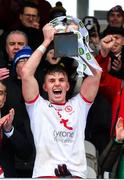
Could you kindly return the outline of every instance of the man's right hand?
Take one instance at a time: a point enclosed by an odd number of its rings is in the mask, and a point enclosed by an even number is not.
[[[112,35],[108,35],[106,36],[102,39],[101,40],[100,45],[101,43],[101,53],[103,57],[106,57],[111,49],[115,43],[115,39]]]
[[[57,31],[53,26],[51,23],[47,23],[43,28],[44,40],[43,44],[46,48],[46,45],[49,45],[50,43],[54,38],[54,34],[58,32]]]
[[[9,69],[5,68],[0,68],[0,80],[1,80],[5,79],[9,77]]]

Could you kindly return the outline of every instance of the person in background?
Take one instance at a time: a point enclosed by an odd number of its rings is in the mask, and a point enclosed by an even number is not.
[[[124,23],[124,11],[120,5],[117,5],[113,7],[108,11],[107,16],[108,25],[105,30],[101,33],[101,37],[102,39],[105,35],[109,27],[123,27]]]
[[[20,20],[22,25],[26,27],[30,27],[34,28],[39,29],[40,25],[39,24],[40,17],[39,16],[38,6],[34,3],[29,2],[25,2],[25,3],[22,9],[21,10],[19,17]]]
[[[60,1],[56,2],[56,3],[55,7],[51,8],[50,12],[49,13],[49,20],[51,20],[58,17],[62,16],[66,16],[66,9],[65,9]]]
[[[52,7],[49,1],[43,0],[30,0],[31,2],[35,2],[37,4],[39,11],[40,21],[39,19],[40,28],[42,29],[45,24],[49,22],[49,13]]]
[[[14,113],[14,109],[10,109],[8,114],[4,115],[6,116],[1,117],[1,110],[3,107],[6,100],[6,87],[4,83],[2,83],[4,82],[0,80],[0,151],[1,153],[2,142],[4,130],[9,128],[9,122],[12,121],[13,121],[15,112]],[[0,163],[0,178],[4,178],[4,174],[3,170],[1,166],[1,160]]]
[[[20,10],[23,4],[24,0],[0,0],[0,29],[3,30],[3,34],[5,30],[6,32],[14,22],[15,23],[18,19],[18,13]]]
[[[105,37],[101,39],[101,54],[98,55],[97,60],[99,63],[103,68],[102,78],[101,80],[100,87],[99,91],[107,98],[111,105],[113,102],[113,100],[118,91],[120,91],[121,86],[121,82],[122,80],[118,78],[124,75],[123,70],[124,65],[123,64],[123,50],[124,34],[124,30],[123,28],[113,27],[109,27],[107,31],[106,30],[106,35]],[[110,71],[110,65],[114,71],[114,67],[112,66],[117,66],[119,67],[118,71],[115,71],[115,75],[114,76],[114,72]]]
[[[89,113],[88,116],[86,131],[87,135],[86,134],[87,139],[93,143],[96,147],[100,155],[103,150],[109,141],[111,136],[111,130],[114,124],[116,115],[116,108],[118,104],[115,100],[116,98],[120,93],[121,88],[122,80],[124,77],[124,65],[123,60],[124,54],[123,56],[124,51],[123,47],[124,37],[124,30],[123,28],[115,27],[109,27],[104,38],[101,39],[101,47],[99,55],[95,57],[103,70],[100,83],[99,89],[95,102],[91,108]],[[101,116],[102,113],[102,118]]]
[[[12,25],[2,36],[1,39],[1,48],[3,52],[3,48],[5,45],[4,43],[7,36],[11,31],[19,30],[23,32],[27,35],[28,39],[28,43],[30,47],[34,50],[40,45],[43,39],[43,35],[41,30],[39,28],[39,18],[40,20],[38,8],[37,4],[29,1],[26,1],[23,5],[19,13],[19,18],[17,23],[13,24]]]
[[[103,54],[107,55],[109,51],[110,58],[111,57],[108,68],[109,74],[117,78],[119,78],[120,82],[120,86],[118,89],[118,90],[113,99],[112,108],[112,114],[111,133],[111,137],[112,137],[118,133],[116,128],[116,134],[115,131],[115,127],[117,123],[118,128],[118,132],[120,129],[120,134],[118,135],[117,140],[119,140],[119,142],[123,144],[121,135],[122,137],[123,135],[123,130],[122,126],[124,121],[124,63],[123,59],[124,55],[124,46],[123,48],[124,42],[124,30],[123,28],[119,28],[120,30],[120,38],[119,35],[117,33],[117,27],[116,30],[116,36],[114,30],[114,29],[111,28],[111,32],[112,31],[114,35],[109,36],[105,37],[104,41],[104,45]],[[116,177],[116,178],[123,179],[124,177],[123,168],[124,170],[124,162],[123,145],[120,148],[120,150],[113,147],[111,151],[109,152],[116,158],[114,159],[113,157],[111,163],[112,163],[114,164],[113,166],[117,167],[116,168],[112,168],[112,165],[107,162],[107,166],[110,165],[110,169],[112,170],[115,169]],[[115,163],[112,162],[116,162],[117,162],[115,166]],[[118,157],[117,155],[118,152]]]
[[[1,52],[0,71],[0,80],[5,79],[10,76],[13,76],[13,72],[12,63],[14,57],[17,51],[19,50],[28,44],[28,39],[25,33],[21,31],[15,30],[16,31],[11,31],[7,36],[5,40],[5,42],[4,51]]]
[[[14,120],[11,124],[11,126],[10,131],[6,132],[10,135],[3,134],[3,144],[0,155],[1,164],[3,168],[5,177],[32,177],[33,159],[35,154],[34,151],[33,139],[32,134],[30,130],[29,118],[26,111],[22,96],[21,85],[21,81],[16,78],[14,69],[13,68],[13,60],[17,52],[27,45],[28,42],[27,37],[24,32],[19,31],[15,30],[17,31],[12,31],[7,37],[6,42],[6,46],[7,60],[3,59],[4,63],[5,64],[1,64],[0,73],[0,78],[3,79],[7,89],[7,98],[4,107],[3,107],[1,112],[2,116],[6,115],[12,106],[15,110],[16,114],[15,112]]]
[[[88,76],[83,82],[80,89],[80,93],[71,99],[66,102],[66,94],[69,89],[69,84],[67,75],[65,69],[59,65],[55,65],[50,67],[45,74],[43,87],[48,94],[49,101],[43,99],[39,94],[39,87],[34,75],[36,70],[45,51],[48,46],[53,39],[54,35],[57,31],[50,24],[46,24],[43,29],[44,35],[44,39],[43,44],[38,47],[25,64],[22,69],[21,75],[22,83],[22,89],[24,98],[26,103],[26,107],[30,118],[31,127],[35,143],[36,151],[36,155],[34,167],[33,172],[33,177],[42,177],[46,178],[55,177],[54,171],[58,164],[66,164],[68,169],[72,175],[77,177],[86,178],[86,160],[84,146],[84,132],[86,121],[86,116],[97,93],[99,85],[101,75],[101,71],[90,68],[95,76]],[[98,65],[96,61],[94,62]]]
[[[100,25],[98,21],[95,17],[91,16],[88,16],[84,17],[82,21],[87,29],[89,33],[89,44],[91,48],[93,51],[93,55],[96,56],[98,55],[100,48]]]
[[[124,118],[123,114],[122,117],[120,116],[117,117],[117,120],[115,128],[115,135],[110,141],[104,149],[99,158],[99,163],[101,171],[101,175],[102,175],[104,179],[104,172],[109,172],[109,177],[107,178],[114,179],[123,179],[124,177],[123,169],[124,171],[123,159],[120,159],[123,157],[124,147],[124,127],[123,125],[124,121],[123,116]],[[124,107],[123,105],[122,109]],[[124,99],[124,96],[123,97]]]

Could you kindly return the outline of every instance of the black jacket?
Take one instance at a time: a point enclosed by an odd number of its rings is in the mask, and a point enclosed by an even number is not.
[[[3,142],[2,147],[0,150],[0,163],[3,168],[5,175],[5,177],[20,177],[20,174],[18,174],[18,171],[30,171],[30,175],[26,175],[26,172],[24,176],[25,177],[32,176],[32,172],[35,155],[35,151],[33,138],[30,127],[30,122],[25,106],[24,101],[22,96],[21,81],[16,79],[12,76],[12,68],[13,67],[9,66],[10,72],[10,77],[4,80],[5,83],[7,87],[7,99],[5,104],[1,111],[2,115],[3,116],[8,113],[11,108],[15,108],[15,115],[13,123],[14,128],[14,132],[12,136],[8,139],[4,134],[3,138]]]
[[[124,152],[124,144],[122,143],[118,143],[113,139],[112,138],[101,154],[99,158],[99,164],[100,170],[100,174],[103,175],[105,171],[110,172],[111,176],[110,178],[119,178],[117,177],[118,175],[118,167],[121,156]]]
[[[121,52],[121,56],[122,66],[120,70],[119,72],[118,70],[118,72],[112,69],[108,72],[111,74],[111,75],[116,77],[120,79],[124,79],[124,45]],[[110,52],[111,61],[115,60],[114,59],[113,54],[112,57]]]

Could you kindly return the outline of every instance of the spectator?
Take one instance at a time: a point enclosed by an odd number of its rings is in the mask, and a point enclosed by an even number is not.
[[[1,152],[2,140],[3,134],[3,130],[4,128],[8,128],[9,124],[8,121],[13,121],[14,115],[14,109],[11,109],[8,114],[1,118],[0,119],[0,150]],[[1,81],[0,82],[0,112],[1,114],[1,110],[4,105],[4,104],[6,100],[6,88],[5,84]],[[4,177],[4,173],[2,168],[0,165],[0,178],[3,178]]]
[[[105,55],[105,56],[109,53],[111,57],[111,61],[110,61],[108,70],[111,75],[120,78],[121,84],[120,82],[120,87],[113,100],[112,109],[112,119],[111,136],[116,135],[116,142],[111,143],[111,141],[103,152],[100,158],[100,162],[102,169],[102,171],[109,171],[111,174],[111,178],[120,178],[120,179],[124,178],[123,167],[124,169],[124,164],[123,145],[123,131],[124,111],[124,87],[123,83],[124,75],[124,70],[123,55],[124,51],[123,47],[124,29],[122,28],[109,28],[108,34],[112,34],[105,37],[103,44],[104,44],[103,55]],[[116,128],[116,133],[114,133],[115,131],[115,126]],[[107,151],[105,150],[108,149]]]
[[[55,177],[54,170],[60,164],[66,164],[68,169],[73,176],[77,176],[82,178],[86,178],[86,160],[84,148],[84,132],[86,121],[86,117],[89,109],[96,95],[99,85],[100,78],[101,72],[92,68],[91,69],[94,75],[86,78],[83,83],[80,90],[80,94],[79,94],[66,102],[66,94],[69,89],[69,84],[67,75],[65,71],[62,67],[57,65],[53,66],[46,72],[43,86],[45,91],[48,93],[49,101],[44,100],[39,94],[38,84],[34,76],[37,67],[46,49],[50,43],[53,39],[54,34],[56,31],[49,23],[43,28],[44,36],[44,40],[41,46],[39,46],[26,63],[23,67],[21,74],[23,95],[26,102],[26,107],[30,117],[31,127],[34,138],[36,150],[36,155],[33,173],[33,177]],[[95,61],[96,65],[98,63]]]
[[[116,7],[111,8],[108,12],[107,17],[108,23],[110,27],[123,27],[124,21],[124,12],[121,6],[119,5],[114,6]]]
[[[3,134],[3,143],[0,155],[0,160],[4,171],[5,177],[31,177],[32,175],[33,162],[34,154],[33,138],[30,129],[29,118],[27,114],[22,96],[21,89],[21,83],[19,79],[14,78],[15,73],[13,73],[13,61],[12,61],[16,53],[25,46],[28,42],[27,37],[24,33],[25,32],[17,31],[12,31],[7,37],[6,41],[6,45],[7,57],[5,65],[0,70],[0,76],[3,80],[4,78],[4,83],[6,84],[7,90],[7,98],[4,106],[1,111],[2,116],[6,115],[12,106],[15,110],[15,115],[13,123],[11,125],[10,132]],[[7,136],[5,135],[10,134]]]
[[[101,81],[100,86],[100,91],[109,101],[112,104],[114,98],[118,91],[120,91],[121,85],[121,81],[122,80],[118,79],[120,72],[116,72],[116,77],[113,76],[109,73],[108,73],[110,65],[114,66],[114,65],[116,62],[121,69],[120,63],[121,64],[123,64],[123,46],[124,30],[123,28],[111,27],[107,30],[106,35],[101,41],[101,55],[97,58],[99,63],[100,63],[103,68],[103,72]],[[113,53],[115,58],[113,59]],[[122,70],[121,73],[123,72]],[[112,61],[114,60],[114,62]],[[122,66],[123,68],[123,65]]]
[[[6,40],[6,36],[9,32],[10,34],[10,31],[14,30],[18,30],[22,31],[27,35],[28,39],[28,43],[32,49],[33,50],[35,50],[38,45],[40,45],[43,39],[42,31],[39,28],[39,15],[38,8],[36,4],[32,2],[27,2],[29,1],[25,2],[23,6],[19,15],[19,19],[18,23],[12,25],[8,31],[4,33],[2,37],[3,41],[4,41],[5,38]]]
[[[3,32],[8,30],[12,24],[16,22],[18,18],[18,13],[20,10],[23,4],[23,0],[0,0],[0,29],[3,29]]]
[[[13,72],[12,67],[12,61],[17,51],[23,47],[23,46],[27,45],[28,41],[27,37],[25,33],[21,31],[15,30],[16,31],[11,31],[7,36],[4,44],[4,48],[5,46],[4,50],[1,54],[1,58],[0,67],[5,69],[0,69],[0,79],[3,79],[8,77],[10,72],[10,76],[12,76]]]
[[[106,29],[101,33],[101,38],[105,36],[106,32],[109,27],[123,27],[124,21],[124,12],[121,6],[119,5],[115,5],[117,6],[113,7],[108,11],[107,16],[108,25]]]
[[[124,178],[123,169],[123,158],[121,161],[121,159],[123,155],[124,143],[123,144],[124,138],[124,130],[123,123],[124,119],[122,117],[118,117],[118,119],[116,125],[116,137],[113,138],[108,144],[103,151],[99,159],[99,162],[101,170],[101,174],[103,175],[105,171],[109,172],[109,178],[115,179],[122,179]]]
[[[1,114],[1,110],[4,105],[4,104],[6,100],[6,87],[2,81],[0,79],[0,116]],[[5,122],[6,118],[3,118],[3,120],[0,120],[0,147],[2,144],[2,129],[1,131],[3,123]]]
[[[49,20],[51,20],[57,17],[62,16],[66,16],[66,10],[62,5],[62,4],[59,0],[56,4],[56,6],[51,9],[49,15]]]
[[[95,102],[91,108],[89,113],[88,116],[86,132],[89,140],[94,144],[99,152],[100,153],[102,152],[104,148],[110,140],[111,128],[115,122],[115,118],[113,112],[114,112],[116,107],[115,103],[115,99],[118,93],[120,93],[121,86],[122,80],[118,78],[124,78],[124,74],[123,55],[123,44],[124,32],[123,28],[113,27],[109,27],[107,31],[106,32],[106,36],[102,39],[101,40],[101,52],[96,58],[101,67],[102,67],[103,71],[101,78],[99,90],[97,96],[95,100]],[[114,71],[119,67],[118,71]],[[101,116],[102,113],[102,118]]]
[[[82,20],[89,33],[89,42],[90,46],[93,51],[93,55],[95,56],[98,55],[100,48],[100,26],[98,21],[95,17],[89,16],[85,16],[87,17],[83,18],[83,20]]]
[[[42,28],[45,24],[49,22],[49,13],[52,7],[49,1],[43,0],[29,0],[36,3],[37,3],[38,6],[40,19],[39,24],[40,22],[40,27],[42,30]]]

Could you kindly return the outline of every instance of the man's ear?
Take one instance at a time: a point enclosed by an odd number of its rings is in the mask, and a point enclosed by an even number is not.
[[[123,38],[123,47],[124,45],[124,36]]]
[[[40,18],[40,16],[37,17],[37,21],[39,24]]]
[[[47,92],[47,88],[45,82],[43,85],[43,89],[46,93]]]
[[[67,89],[65,90],[69,91],[70,87],[69,81],[67,84]]]
[[[6,94],[4,98],[4,104],[6,101]]]

